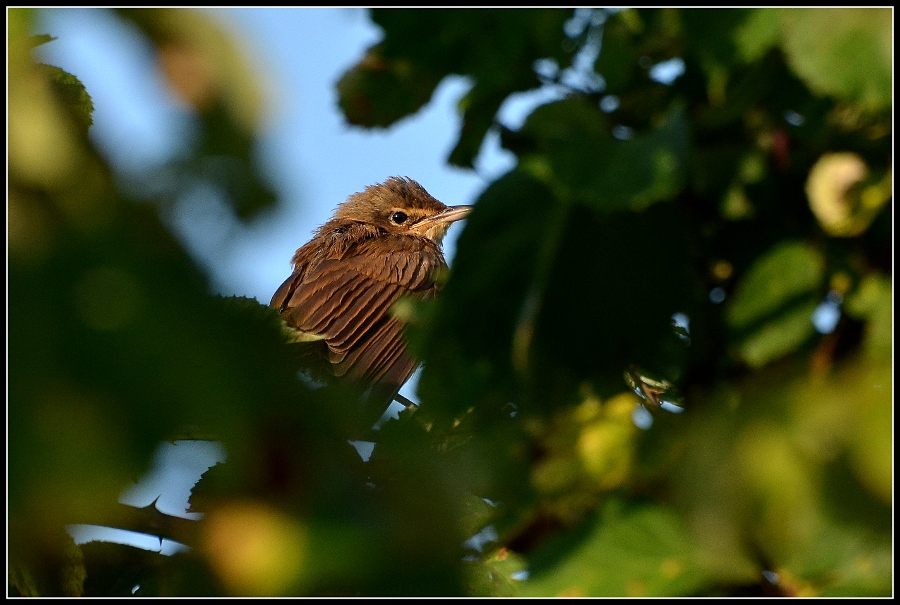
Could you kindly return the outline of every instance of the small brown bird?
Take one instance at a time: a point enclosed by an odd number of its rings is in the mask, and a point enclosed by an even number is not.
[[[416,369],[417,361],[409,354],[402,332],[402,321],[390,313],[390,306],[403,296],[425,299],[435,296],[438,289],[434,274],[447,266],[440,246],[450,224],[467,216],[472,206],[447,206],[433,197],[418,183],[408,178],[393,177],[352,196],[337,207],[333,218],[316,230],[312,239],[296,251],[292,259],[293,273],[276,291],[270,303],[287,323],[301,333],[300,339],[325,342],[321,352],[329,362],[335,376],[345,377],[364,389],[375,387],[385,397],[384,408]]]

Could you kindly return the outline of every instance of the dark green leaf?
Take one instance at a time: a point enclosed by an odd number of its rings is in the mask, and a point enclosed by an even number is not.
[[[639,210],[659,201],[670,199],[677,193],[683,184],[689,146],[689,135],[683,111],[675,111],[658,128],[629,140],[619,141],[610,137],[611,124],[595,105],[580,96],[539,107],[529,118],[522,130],[522,136],[530,138],[537,153],[522,156],[523,169],[559,188],[558,194],[564,198],[587,205],[600,212],[612,212],[630,208]]]

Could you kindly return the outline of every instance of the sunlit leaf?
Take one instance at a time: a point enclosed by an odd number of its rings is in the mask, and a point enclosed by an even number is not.
[[[500,548],[488,554],[481,559],[474,561],[467,565],[469,594],[482,597],[492,597],[517,596],[525,575],[526,561],[521,557],[505,548]]]
[[[867,374],[865,369],[858,370],[862,376],[849,373],[848,382],[856,387],[855,392],[847,394],[862,400],[859,413],[859,429],[855,434],[851,449],[853,463],[861,482],[874,494],[888,504],[892,504],[894,445],[891,432],[893,411],[889,369],[887,365],[879,365]]]
[[[892,353],[893,337],[892,282],[881,275],[870,273],[860,284],[857,290],[852,293],[847,300],[847,311],[854,316],[867,319],[864,342],[867,353],[874,359],[889,359]]]
[[[881,109],[889,106],[891,100],[893,55],[892,50],[892,11],[887,8],[856,8],[800,9],[781,9],[779,14],[782,26],[782,45],[790,65],[811,88],[819,93],[836,96],[872,109]],[[809,52],[814,45],[816,52]]]
[[[774,248],[756,261],[743,278],[730,301],[728,311],[729,323],[736,328],[743,328],[774,313],[797,297],[810,293],[822,284],[824,268],[822,258],[818,251],[807,244],[798,242],[786,242]]]
[[[804,303],[782,313],[751,332],[743,338],[738,346],[741,357],[749,364],[754,367],[759,367],[790,352],[796,348],[814,333],[814,327],[811,320],[813,312],[819,303],[814,300],[809,300]]]
[[[758,8],[752,10],[734,32],[736,45],[741,58],[749,62],[759,58],[772,47],[778,43],[780,28],[779,16],[777,11],[770,8]]]

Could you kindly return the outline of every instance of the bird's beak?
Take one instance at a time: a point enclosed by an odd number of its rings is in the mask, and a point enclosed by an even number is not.
[[[460,205],[449,207],[443,211],[426,219],[438,223],[451,223],[464,218],[469,214],[473,207],[470,205]]]
[[[454,222],[463,219],[469,214],[473,207],[470,205],[451,206],[434,215],[424,218],[414,225],[412,229],[417,233],[435,241],[440,242],[450,226]]]

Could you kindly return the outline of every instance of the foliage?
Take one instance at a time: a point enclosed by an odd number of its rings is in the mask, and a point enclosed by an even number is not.
[[[138,583],[144,595],[890,595],[892,588],[892,404],[891,13],[889,9],[766,9],[514,10],[372,10],[385,35],[338,84],[341,106],[351,124],[384,128],[422,108],[445,75],[467,75],[473,86],[459,104],[464,123],[449,162],[470,167],[486,135],[495,131],[519,162],[485,188],[465,228],[446,288],[435,305],[415,306],[410,338],[426,363],[420,384],[421,408],[383,426],[372,458],[364,464],[344,440],[353,419],[338,390],[314,390],[296,378],[298,361],[276,315],[252,300],[210,298],[206,278],[163,226],[159,213],[200,178],[210,182],[245,221],[274,200],[250,159],[259,96],[238,50],[205,16],[175,9],[121,11],[152,43],[170,83],[197,110],[199,135],[191,153],[169,168],[166,190],[140,199],[116,181],[86,135],[92,103],[74,76],[33,62],[33,10],[9,10],[8,437],[10,592],[31,595],[126,595]],[[137,515],[115,501],[160,440],[190,437],[221,439],[230,457],[198,483],[191,505],[209,514],[200,522],[167,524],[150,511]],[[171,558],[108,544],[73,545],[63,529],[70,523],[95,523],[155,532],[193,547]],[[513,130],[497,119],[509,95],[541,86],[557,94]],[[842,311],[834,330],[814,327],[813,313],[827,304]],[[672,81],[659,81],[660,65],[680,59],[684,72]],[[494,539],[475,551],[464,542],[486,527]],[[646,407],[653,425],[641,430],[631,417]],[[672,325],[676,313],[690,319],[687,328]]]

